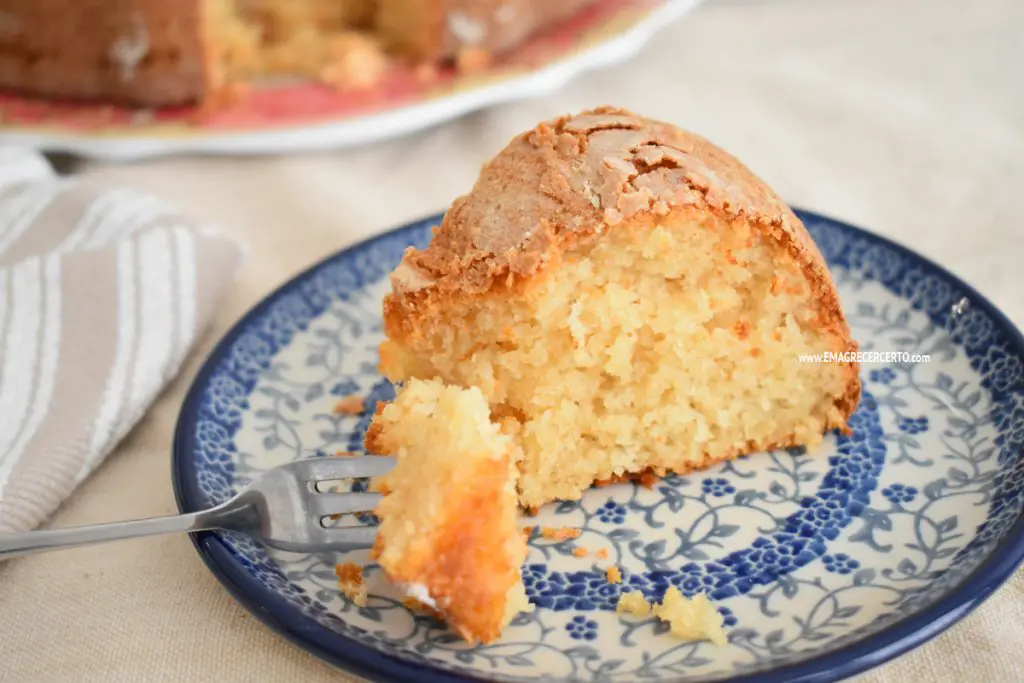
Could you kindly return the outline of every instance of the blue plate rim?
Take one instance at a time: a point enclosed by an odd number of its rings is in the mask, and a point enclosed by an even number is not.
[[[729,678],[730,683],[828,683],[839,681],[881,665],[933,639],[974,610],[1011,577],[1024,560],[1024,513],[1020,514],[1001,542],[958,587],[935,603],[863,639],[827,653],[772,670],[748,673]],[[340,635],[296,611],[290,602],[255,579],[233,556],[219,532],[206,531],[191,535],[194,547],[212,573],[241,605],[274,631],[302,649],[343,670],[381,683],[405,683],[411,679],[425,683],[478,683],[489,679],[441,670],[389,655]],[[191,453],[198,410],[208,379],[235,339],[278,298],[325,264],[346,253],[426,222],[440,223],[443,213],[410,222],[338,250],[302,270],[272,291],[237,320],[209,354],[192,382],[181,407],[173,438],[171,466],[173,490],[180,513],[202,510],[202,499]],[[892,249],[912,259],[952,283],[1003,328],[1013,349],[1024,357],[1024,333],[994,303],[956,275],[933,260],[897,242],[857,226],[810,211],[793,208],[802,220],[819,220]],[[336,647],[338,639],[345,641],[343,650]]]

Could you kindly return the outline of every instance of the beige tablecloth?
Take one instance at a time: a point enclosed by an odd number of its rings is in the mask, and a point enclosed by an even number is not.
[[[192,375],[217,338],[255,301],[301,268],[340,246],[442,208],[472,183],[480,165],[513,135],[546,117],[601,103],[623,105],[701,132],[742,158],[793,203],[861,224],[911,246],[946,265],[995,301],[1018,324],[1024,323],[1024,291],[1019,268],[1024,259],[1024,72],[1017,44],[1024,35],[1024,4],[1017,0],[926,2],[922,0],[774,0],[712,3],[660,36],[632,63],[580,79],[555,96],[474,115],[424,134],[362,150],[288,158],[175,160],[116,167],[87,167],[83,171],[135,183],[181,203],[251,241],[251,258],[205,340],[177,379],[107,462],[77,491],[52,521],[58,526],[174,513],[168,455],[177,412]],[[25,558],[0,566],[0,681],[48,682],[237,681],[344,681],[349,679],[270,632],[233,600],[205,568],[186,537],[174,536]],[[1024,578],[1020,574],[973,615],[931,643],[859,679],[866,682],[1024,681]]]

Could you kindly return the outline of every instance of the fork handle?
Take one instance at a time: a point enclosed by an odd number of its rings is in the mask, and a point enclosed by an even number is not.
[[[0,561],[27,554],[133,538],[180,532],[192,532],[218,528],[238,529],[238,525],[231,523],[241,511],[235,506],[222,505],[211,509],[178,515],[49,530],[34,531],[0,535]]]

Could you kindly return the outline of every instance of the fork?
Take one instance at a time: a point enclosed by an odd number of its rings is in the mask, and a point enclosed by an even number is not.
[[[341,514],[372,511],[381,499],[381,494],[362,492],[336,492],[318,489],[318,485],[327,481],[378,476],[387,473],[395,463],[393,458],[377,456],[324,456],[297,461],[268,470],[245,490],[227,501],[210,509],[178,515],[77,527],[0,535],[0,560],[32,553],[161,534],[210,530],[225,530],[245,533],[269,547],[292,552],[342,551],[371,546],[377,529],[370,526],[333,527],[325,525],[325,519]]]

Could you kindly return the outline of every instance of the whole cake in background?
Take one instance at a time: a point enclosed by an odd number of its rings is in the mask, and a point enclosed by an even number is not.
[[[422,378],[481,390],[495,419],[519,446],[518,500],[526,508],[558,499],[576,499],[595,482],[647,471],[684,473],[750,452],[819,443],[829,429],[845,430],[860,397],[859,367],[848,353],[857,350],[823,259],[800,220],[767,186],[736,159],[696,134],[619,109],[602,108],[542,124],[517,138],[484,167],[472,192],[454,202],[429,247],[409,250],[392,277],[393,291],[383,303],[386,339],[381,349],[381,369],[395,383]],[[800,355],[833,352],[852,362],[800,363]]]
[[[0,0],[0,87],[45,97],[98,99],[149,107],[159,107],[210,102],[252,80],[274,76],[311,77],[342,88],[370,86],[386,67],[386,57],[406,59],[429,66],[450,61],[468,70],[487,63],[491,57],[512,49],[536,31],[568,17],[596,0]]]

